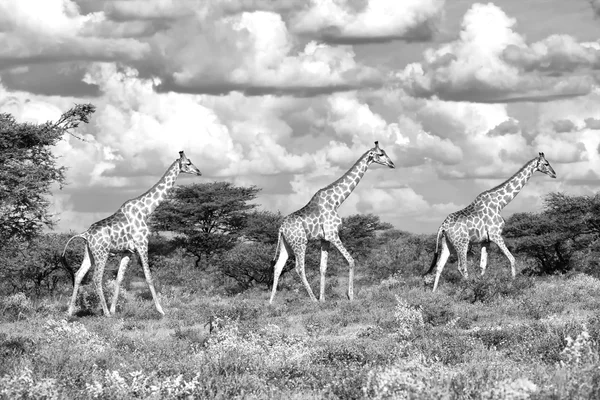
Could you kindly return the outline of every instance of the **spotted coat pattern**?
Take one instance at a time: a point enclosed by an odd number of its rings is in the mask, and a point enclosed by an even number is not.
[[[383,149],[379,148],[377,141],[375,147],[364,153],[352,167],[340,178],[326,187],[319,190],[305,206],[285,217],[279,230],[278,246],[279,258],[274,266],[274,279],[270,302],[272,303],[276,292],[278,280],[289,254],[293,253],[296,260],[296,270],[311,299],[317,301],[305,275],[305,254],[308,240],[319,239],[321,242],[321,261],[320,272],[321,276],[320,289],[320,301],[324,301],[325,275],[330,244],[337,248],[347,261],[349,265],[349,276],[348,299],[353,300],[353,286],[354,260],[339,238],[338,233],[342,221],[336,210],[356,187],[368,168],[374,162],[394,169],[394,165]]]
[[[138,197],[127,201],[112,215],[92,224],[86,231],[69,239],[65,246],[65,250],[71,240],[77,237],[84,239],[86,243],[83,263],[75,275],[74,287],[68,311],[69,316],[73,314],[78,290],[82,280],[92,265],[94,265],[93,282],[101,304],[104,314],[108,316],[115,313],[119,290],[123,277],[131,256],[137,252],[143,268],[146,280],[151,292],[157,311],[164,315],[162,308],[159,303],[153,283],[148,263],[148,242],[149,228],[147,224],[148,217],[165,198],[169,191],[174,185],[178,176],[182,172],[201,176],[200,172],[184,154],[180,151],[180,158],[175,161],[156,184],[146,192]],[[102,281],[105,265],[109,255],[115,253],[122,254],[117,276],[115,292],[109,312],[102,289]]]
[[[458,260],[458,269],[464,277],[468,277],[467,266],[467,252],[469,243],[483,243],[481,253],[480,268],[483,276],[487,265],[487,248],[490,242],[495,243],[509,260],[513,279],[516,275],[515,260],[501,237],[505,222],[500,213],[505,206],[517,195],[529,180],[536,170],[555,178],[556,174],[541,152],[537,157],[527,163],[514,175],[503,183],[478,195],[473,202],[463,209],[448,215],[438,230],[436,242],[436,251],[431,267],[426,274],[430,274],[435,267],[436,271],[433,289],[435,292],[444,266],[450,253],[447,241],[451,244],[457,252]],[[442,250],[438,259],[438,247],[441,239]]]

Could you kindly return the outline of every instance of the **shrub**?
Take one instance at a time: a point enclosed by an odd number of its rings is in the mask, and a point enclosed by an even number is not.
[[[362,390],[364,397],[370,399],[438,399],[447,398],[447,390],[445,381],[449,381],[447,375],[443,369],[438,365],[426,363],[422,357],[412,357],[408,360],[403,360],[391,366],[383,368],[379,367],[368,372],[366,383]]]
[[[393,336],[388,336],[375,341],[361,338],[346,340],[330,340],[324,343],[316,352],[314,356],[315,362],[319,364],[346,368],[352,365],[366,366],[367,365],[386,365],[393,361],[406,350],[406,346],[397,342]]]
[[[206,341],[206,350],[199,355],[205,362],[218,365],[221,370],[233,373],[239,373],[246,371],[264,372],[264,370],[277,370],[283,367],[300,365],[312,352],[305,340],[296,336],[284,334],[278,326],[270,324],[256,332],[250,332],[245,335],[240,333],[237,323],[229,321]]]
[[[98,353],[104,351],[108,344],[96,334],[88,331],[84,325],[78,322],[68,322],[64,319],[59,321],[48,319],[44,328],[45,334],[44,341],[56,348],[62,346],[70,351],[77,349],[87,353]]]
[[[7,321],[14,321],[25,318],[32,313],[33,309],[33,305],[30,299],[23,293],[17,293],[6,297],[0,300],[0,307],[2,318]]]
[[[6,375],[0,378],[0,398],[13,399],[59,399],[59,390],[56,379],[48,378],[35,379],[31,369],[24,367],[19,373],[12,375]]]
[[[202,388],[200,372],[188,380],[185,380],[182,375],[163,377],[158,377],[153,374],[145,374],[141,371],[137,371],[129,373],[124,376],[117,370],[108,370],[101,374],[98,370],[94,375],[96,376],[92,383],[86,383],[85,388],[86,394],[91,398],[113,398],[117,399],[138,398],[149,398],[176,399],[192,397]]]
[[[80,286],[77,296],[75,304],[78,309],[77,316],[83,316],[88,315],[101,308],[99,295],[96,292],[94,284],[89,284]],[[116,284],[116,280],[111,280],[103,282],[102,288],[107,306],[110,307],[115,292]],[[123,306],[122,301],[124,299],[130,300],[128,292],[121,286],[119,296],[120,302],[118,302],[118,310]]]
[[[520,378],[515,380],[505,380],[499,383],[491,389],[484,391],[481,395],[481,400],[503,400],[507,399],[514,400],[526,400],[530,398],[533,393],[537,392],[538,388],[533,382],[525,378]]]
[[[409,339],[418,329],[422,329],[424,326],[424,321],[421,309],[410,305],[407,301],[397,296],[396,297],[397,304],[394,311],[394,316],[397,326],[397,335],[402,339]]]

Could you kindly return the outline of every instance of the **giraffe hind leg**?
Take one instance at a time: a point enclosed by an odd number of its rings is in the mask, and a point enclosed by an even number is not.
[[[72,316],[74,312],[79,288],[80,288],[81,282],[89,270],[92,264],[92,260],[90,255],[90,251],[88,246],[86,243],[84,250],[84,258],[80,267],[77,271],[75,275],[73,291],[69,305],[68,310],[68,315]]]
[[[441,251],[438,259],[436,265],[436,273],[432,292],[433,291],[435,292],[439,283],[440,278],[444,267],[450,254],[450,251],[448,247],[447,240],[444,236],[441,240]]]
[[[93,283],[98,297],[100,302],[101,307],[105,316],[110,316],[110,314],[106,301],[103,290],[102,281],[103,281],[104,269],[108,258],[108,254],[103,254],[93,258],[95,259],[95,266],[93,278]]]
[[[313,301],[317,301],[316,297],[315,297],[313,292],[307,279],[305,273],[305,261],[306,241],[302,246],[298,246],[295,250],[296,262],[296,273],[300,276],[301,280],[307,291],[311,300]]]
[[[279,251],[279,256],[274,266],[274,270],[273,285],[270,299],[268,303],[272,304],[276,293],[279,278],[282,272],[286,262],[289,256],[289,247],[285,241],[283,237],[281,239]]]

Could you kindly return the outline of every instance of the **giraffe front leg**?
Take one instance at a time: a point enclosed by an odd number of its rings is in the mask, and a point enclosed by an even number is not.
[[[76,273],[74,283],[73,291],[70,303],[68,309],[68,315],[72,316],[74,312],[78,292],[81,282],[91,267],[92,263],[87,244],[86,244],[84,252],[84,258],[80,267]]]
[[[355,262],[353,258],[347,250],[346,250],[338,236],[336,235],[335,237],[331,238],[330,242],[337,248],[347,261],[349,265],[348,288],[347,296],[350,301],[352,301],[354,297],[353,290],[353,280],[354,274]]]
[[[101,307],[105,316],[110,316],[110,314],[105,298],[103,290],[102,283],[105,265],[109,254],[100,254],[94,257],[95,261],[95,266],[93,278],[93,283],[98,297],[100,302]]]
[[[284,243],[285,238],[281,238],[279,253],[279,257],[276,262],[274,266],[274,270],[273,285],[271,295],[269,302],[271,305],[273,301],[276,293],[279,278],[281,274],[289,255],[287,244]]]
[[[325,300],[325,278],[327,267],[329,246],[329,242],[323,239],[321,242],[321,252],[320,275],[320,295],[319,300],[324,303]]]
[[[127,255],[121,259],[115,284],[114,292],[111,304],[110,311],[111,314],[115,314],[116,310],[116,306],[118,299],[121,284],[127,267],[130,260],[130,257]]]
[[[154,287],[148,262],[147,245],[145,246],[141,246],[137,247],[137,251],[141,262],[146,280],[153,298],[157,310],[163,317],[165,314],[160,304]]]
[[[485,243],[481,248],[481,254],[480,263],[481,275],[483,276],[486,270],[487,264],[487,251]]]
[[[502,237],[498,235],[491,239],[494,243],[498,244],[497,245],[508,259],[510,263],[511,267],[511,272],[513,279],[516,277],[515,259],[506,246]]]

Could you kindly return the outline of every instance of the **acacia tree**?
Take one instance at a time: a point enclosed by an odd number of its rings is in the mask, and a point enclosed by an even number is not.
[[[339,237],[348,251],[356,258],[363,258],[368,255],[377,242],[377,232],[385,231],[393,228],[392,224],[385,222],[381,222],[380,217],[374,214],[356,214],[342,218],[342,224],[339,231]]]
[[[168,231],[175,234],[175,241],[196,257],[196,266],[199,266],[202,260],[232,248],[242,233],[248,218],[248,212],[257,206],[248,203],[256,197],[260,189],[254,186],[247,187],[235,186],[228,182],[213,182],[209,183],[195,184],[177,187],[169,199],[159,205],[152,216],[150,222],[155,229],[162,231]]]
[[[10,245],[5,246],[0,254],[0,292],[21,292],[38,295],[43,291],[51,293],[61,285],[73,283],[76,270],[67,269],[61,260],[61,253],[65,243],[71,235],[66,233],[59,234],[55,233],[46,233],[37,236],[28,242],[11,241]],[[81,260],[80,253],[70,248],[66,252],[68,257]]]
[[[600,236],[600,195],[590,196],[571,196],[560,193],[549,193],[544,200],[544,210],[539,213],[518,213],[511,216],[507,221],[504,232],[509,244],[515,253],[520,253],[536,260],[537,267],[528,273],[548,274],[557,272],[562,273],[575,267],[574,260],[582,261],[578,254],[584,251],[588,251]]]
[[[256,242],[266,244],[276,244],[278,240],[279,227],[280,227],[283,220],[283,215],[279,212],[276,213],[264,210],[250,212],[247,216],[247,222],[242,235],[247,239]]]
[[[92,104],[77,105],[66,112],[55,122],[47,122],[42,124],[22,123],[16,122],[13,116],[7,113],[0,113],[0,185],[0,249],[12,239],[29,241],[40,233],[44,226],[51,227],[54,222],[48,210],[50,203],[47,197],[53,184],[59,184],[62,189],[65,167],[59,166],[51,148],[59,142],[65,133],[75,136],[72,132],[81,122],[88,123],[90,115],[96,110]]]

